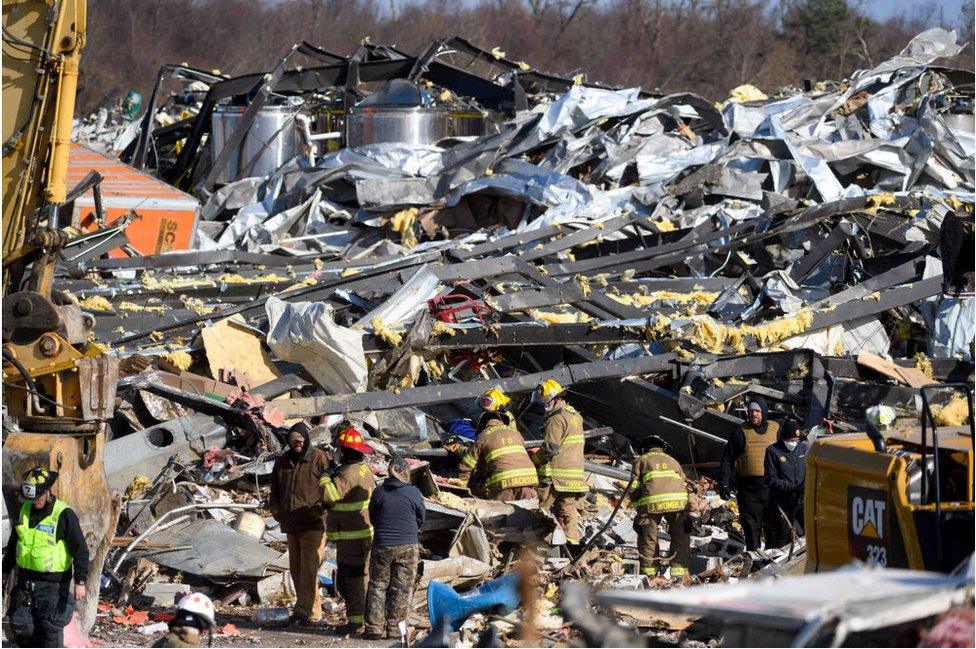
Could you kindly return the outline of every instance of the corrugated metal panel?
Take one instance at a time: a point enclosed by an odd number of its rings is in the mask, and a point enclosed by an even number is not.
[[[95,170],[104,177],[101,186],[103,207],[108,224],[132,212],[139,216],[125,229],[130,244],[143,255],[189,249],[194,237],[200,205],[197,199],[157,179],[109,157],[74,142],[71,146],[67,182],[69,190],[79,183],[90,171]],[[72,224],[86,230],[96,230],[93,195],[89,192],[75,201]],[[126,256],[120,249],[109,252],[112,257]]]

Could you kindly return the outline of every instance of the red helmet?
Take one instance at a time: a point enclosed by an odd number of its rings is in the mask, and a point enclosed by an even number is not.
[[[346,448],[357,451],[364,454],[372,452],[372,448],[366,444],[363,433],[355,427],[348,427],[341,431],[337,439],[337,446]]]

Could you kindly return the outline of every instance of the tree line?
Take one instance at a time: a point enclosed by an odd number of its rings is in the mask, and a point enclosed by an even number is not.
[[[857,69],[870,67],[898,52],[916,33],[935,25],[954,28],[969,46],[948,65],[973,69],[973,2],[960,0],[961,11],[948,15],[936,3],[880,21],[868,16],[864,0],[689,0],[365,0],[90,0],[88,34],[79,83],[79,111],[87,112],[112,103],[131,89],[148,96],[156,70],[164,63],[181,63],[231,74],[268,70],[297,42],[304,40],[335,53],[348,55],[367,37],[374,43],[390,44],[411,54],[420,54],[433,39],[459,35],[486,49],[498,48],[510,58],[523,61],[540,70],[567,75],[585,74],[588,80],[665,91],[688,90],[722,101],[731,88],[748,82],[770,93],[784,87],[800,87],[805,80],[841,79]]]

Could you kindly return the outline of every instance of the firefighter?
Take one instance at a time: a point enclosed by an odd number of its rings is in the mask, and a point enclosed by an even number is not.
[[[737,500],[740,524],[743,530],[747,549],[751,551],[760,548],[763,533],[769,539],[776,536],[777,510],[770,503],[768,486],[765,476],[765,457],[767,448],[778,441],[780,426],[778,422],[768,420],[767,404],[761,396],[751,396],[747,410],[747,421],[730,435],[720,464],[719,479],[721,495],[726,501],[730,495],[730,484],[734,466],[737,488]]]
[[[5,579],[9,578],[15,564],[18,570],[17,579],[11,595],[9,618],[13,639],[21,647],[60,647],[64,645],[63,631],[72,618],[76,601],[86,598],[86,581],[89,564],[89,553],[77,515],[66,502],[56,497],[51,490],[59,474],[42,468],[34,468],[24,474],[20,492],[25,500],[5,550],[2,569]],[[70,587],[74,576],[74,589]]]
[[[206,631],[210,634],[210,644],[212,644],[212,632],[215,625],[215,610],[212,600],[207,596],[201,593],[191,593],[183,597],[178,603],[174,618],[169,623],[169,632],[154,643],[152,647],[194,647],[199,646],[202,633]]]
[[[339,451],[339,464],[327,472],[320,480],[323,500],[328,511],[326,529],[327,539],[335,544],[337,568],[335,582],[337,591],[346,603],[346,624],[337,630],[342,634],[360,633],[364,624],[366,600],[366,573],[373,534],[368,509],[371,496],[376,484],[371,471],[364,461],[364,455],[373,451],[365,442],[364,432],[351,426],[341,431],[335,440]]]
[[[462,457],[459,474],[462,480],[466,480],[473,494],[482,498],[501,501],[511,501],[535,498],[538,482],[537,471],[525,448],[524,438],[516,429],[507,425],[499,412],[485,411],[479,421],[479,432],[474,443]]]
[[[680,465],[670,454],[670,446],[658,436],[652,434],[643,444],[644,453],[634,462],[629,497],[636,512],[634,528],[638,535],[637,546],[642,574],[654,577],[657,573],[656,560],[658,530],[662,522],[666,522],[671,541],[672,561],[670,565],[671,578],[682,579],[687,574],[690,546],[689,519],[687,513],[689,498],[684,474]]]
[[[482,413],[489,412],[497,413],[502,416],[504,423],[513,430],[517,430],[517,427],[514,415],[507,409],[512,399],[499,388],[495,387],[485,391],[479,402]]]
[[[539,382],[533,398],[544,406],[545,412],[543,445],[533,456],[540,478],[540,506],[550,510],[562,527],[573,552],[580,541],[580,508],[582,497],[589,491],[584,469],[584,441],[582,416],[565,401],[563,387],[552,378]]]

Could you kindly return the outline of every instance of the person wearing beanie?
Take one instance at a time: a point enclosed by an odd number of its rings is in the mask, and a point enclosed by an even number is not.
[[[737,489],[737,500],[740,522],[748,551],[761,549],[763,534],[768,540],[776,536],[774,527],[779,512],[769,502],[769,491],[765,475],[765,458],[767,448],[779,440],[780,423],[768,419],[768,406],[762,396],[750,395],[747,407],[747,420],[730,435],[720,464],[719,483],[722,498],[728,500],[730,496],[731,481],[734,473]]]
[[[298,423],[290,429],[288,436],[288,449],[279,456],[273,468],[268,506],[287,538],[290,570],[294,582],[297,599],[292,616],[293,621],[300,623],[321,621],[322,614],[318,583],[318,569],[323,559],[325,543],[325,522],[319,482],[329,467],[328,458],[323,451],[310,445],[310,428],[305,423]]]
[[[402,456],[393,456],[388,467],[389,476],[373,494],[369,508],[374,527],[374,537],[369,570],[370,576],[365,623],[366,639],[399,638],[398,624],[406,621],[410,610],[419,561],[419,532],[424,523],[426,512],[421,491],[410,483],[410,473],[406,462]]]
[[[767,546],[782,547],[790,543],[794,533],[798,536],[803,536],[803,502],[804,494],[807,444],[801,440],[800,433],[794,421],[787,421],[781,428],[778,442],[766,448],[765,463],[765,478],[769,491],[770,505],[777,509],[773,527],[775,531],[773,537],[767,540]]]

